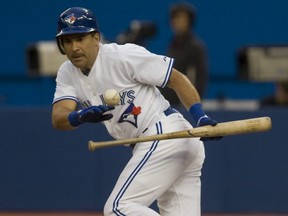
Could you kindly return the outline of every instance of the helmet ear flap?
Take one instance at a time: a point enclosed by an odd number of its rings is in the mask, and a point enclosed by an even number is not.
[[[60,54],[66,55],[65,50],[64,52],[64,48],[62,44],[62,40],[61,42],[62,38],[61,37],[57,37],[57,41],[56,39],[57,43],[57,44],[59,51],[62,53]]]

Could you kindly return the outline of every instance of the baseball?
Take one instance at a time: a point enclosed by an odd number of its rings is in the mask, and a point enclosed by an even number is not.
[[[104,99],[106,104],[109,105],[113,106],[118,105],[120,101],[120,97],[118,92],[116,90],[110,89],[108,90],[104,93]]]

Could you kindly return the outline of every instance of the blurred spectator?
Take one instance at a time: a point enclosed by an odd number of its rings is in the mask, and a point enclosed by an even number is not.
[[[284,82],[280,82],[276,83],[276,89],[274,94],[266,98],[264,98],[260,101],[260,105],[263,106],[270,106],[272,105],[285,106],[283,105],[288,106],[288,81]]]
[[[195,25],[196,11],[195,7],[189,3],[185,2],[181,2],[173,5],[170,7],[169,16],[170,26],[173,33],[173,37],[168,47],[167,56],[173,57],[175,60],[174,67],[180,71],[187,75],[190,80],[194,85],[202,98],[205,92],[207,86],[208,78],[208,60],[206,47],[203,41],[194,33],[193,29]],[[163,94],[170,102],[172,106],[181,104],[178,98],[174,92],[168,88],[161,90]]]
[[[116,36],[116,41],[118,44],[133,43],[143,46],[147,48],[146,45],[147,40],[152,38],[153,37],[157,34],[157,26],[154,22],[150,21],[136,20],[132,20],[128,29],[122,32]]]

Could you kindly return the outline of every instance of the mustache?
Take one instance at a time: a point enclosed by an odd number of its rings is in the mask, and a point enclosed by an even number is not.
[[[80,57],[84,55],[80,53],[75,53],[70,55],[72,56],[70,57],[75,58]]]
[[[84,52],[83,54],[82,52],[78,50],[76,51],[71,52],[70,56],[73,58],[75,58],[79,57],[84,56]]]

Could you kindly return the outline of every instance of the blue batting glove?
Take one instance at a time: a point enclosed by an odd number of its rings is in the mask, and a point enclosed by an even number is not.
[[[68,120],[71,125],[75,127],[76,127],[85,122],[96,123],[111,119],[113,116],[111,113],[107,114],[103,114],[106,112],[115,108],[114,106],[108,106],[100,105],[98,106],[93,106],[83,109],[76,111],[71,112],[68,116]]]
[[[192,115],[196,123],[196,127],[198,127],[208,125],[214,126],[217,125],[217,121],[216,121],[212,119],[204,113],[201,103],[195,103],[197,104],[193,104],[190,108],[189,111]],[[222,138],[223,137],[208,137],[204,138],[200,138],[200,140],[204,141],[213,140],[218,140]]]

